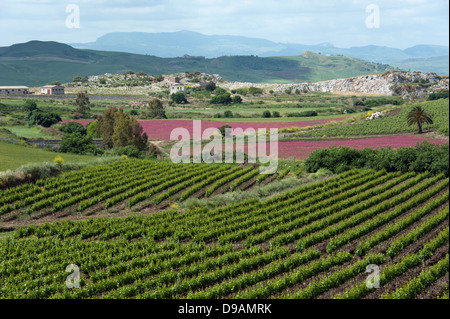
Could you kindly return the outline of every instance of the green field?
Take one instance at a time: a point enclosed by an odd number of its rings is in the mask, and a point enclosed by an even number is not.
[[[46,139],[50,139],[55,138],[54,135],[48,133],[42,132],[40,127],[16,126],[0,126],[0,129],[4,128],[10,131],[16,135],[20,137],[22,137],[32,139],[41,139],[39,138]]]
[[[253,198],[228,206],[180,210],[175,206],[165,211],[148,214],[139,212],[123,218],[91,218],[84,220],[69,220],[23,227],[0,239],[0,298],[39,299],[56,298],[75,299],[231,299],[315,299],[355,299],[367,297],[371,299],[421,298],[430,294],[430,288],[438,296],[444,295],[449,263],[448,191],[449,179],[439,175],[363,170],[353,170],[324,180],[305,184],[288,192],[261,200]],[[143,200],[154,204],[166,199],[176,201],[181,193],[195,194],[195,180],[212,171],[223,170],[225,167],[207,165],[186,167],[181,165],[168,164],[153,162],[124,161],[41,181],[36,185],[24,185],[0,195],[1,211],[6,215],[23,210],[25,214],[48,216],[48,211],[56,213],[71,206],[81,211],[79,199],[89,206],[97,203],[90,192],[98,191],[103,195],[102,187],[110,187],[110,206],[125,200],[132,205]],[[170,183],[147,188],[143,196],[122,184],[121,174],[132,183],[133,175],[143,167],[165,171],[165,175],[182,171],[183,187],[179,187],[176,178],[166,178]],[[77,290],[66,287],[66,266],[76,264],[81,274]],[[368,265],[380,266],[380,289],[370,288],[366,283]],[[156,182],[159,176],[148,174],[146,183]]]
[[[23,165],[32,163],[53,162],[56,156],[60,156],[67,162],[74,162],[90,160],[95,159],[95,157],[89,156],[85,156],[69,154],[63,154],[52,152],[47,151],[30,147],[0,142],[0,171],[13,170],[17,169]]]

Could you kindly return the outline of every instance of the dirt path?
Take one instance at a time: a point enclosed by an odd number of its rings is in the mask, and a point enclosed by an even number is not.
[[[170,158],[170,154],[165,151],[160,145],[160,144],[165,141],[150,141],[151,144],[155,146],[158,150],[160,152]]]

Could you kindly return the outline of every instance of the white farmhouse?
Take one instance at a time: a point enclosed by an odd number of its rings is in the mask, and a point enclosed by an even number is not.
[[[41,88],[41,94],[48,95],[60,95],[65,93],[64,88],[64,86],[56,85],[47,85],[42,87]]]

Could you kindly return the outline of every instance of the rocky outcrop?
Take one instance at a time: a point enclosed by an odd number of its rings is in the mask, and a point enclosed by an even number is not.
[[[388,72],[384,74],[360,76],[352,78],[332,80],[312,83],[286,84],[272,85],[274,84],[261,84],[243,83],[237,82],[220,84],[221,87],[225,87],[229,89],[235,89],[252,86],[274,91],[274,93],[282,93],[289,89],[293,91],[298,90],[301,92],[319,92],[342,93],[353,93],[376,94],[391,96],[396,95],[400,95],[405,97],[413,95],[421,95],[449,89],[449,78],[430,73],[396,71],[394,72]]]

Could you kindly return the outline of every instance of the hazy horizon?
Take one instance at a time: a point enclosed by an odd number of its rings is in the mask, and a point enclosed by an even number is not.
[[[449,2],[445,0],[401,0],[395,1],[381,0],[377,1],[363,0],[321,1],[289,0],[281,2],[270,0],[219,0],[215,1],[193,0],[189,2],[176,0],[161,0],[145,1],[115,0],[106,2],[102,0],[81,0],[67,1],[45,0],[40,1],[22,0],[1,0],[0,5],[0,47],[35,40],[69,43],[84,43],[93,42],[98,38],[110,32],[146,32],[150,33],[173,32],[184,30],[210,35],[231,35],[265,39],[279,43],[290,43],[310,45],[330,43],[339,48],[346,48],[373,45],[404,49],[418,45],[434,45],[449,46],[449,31],[448,18]]]

